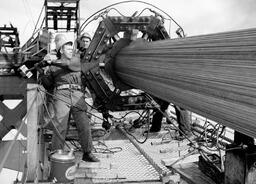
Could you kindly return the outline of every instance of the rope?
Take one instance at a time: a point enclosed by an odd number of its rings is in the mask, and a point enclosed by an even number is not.
[[[59,98],[55,95],[39,88],[40,91],[44,92],[44,93],[49,95],[55,98],[56,99],[57,99],[65,103],[70,106],[72,105],[72,104],[60,98]],[[85,113],[89,114],[103,121],[104,119],[97,116],[89,112],[85,111]],[[92,108],[98,110],[96,108],[92,106],[88,103],[85,101],[86,104]],[[72,106],[74,107],[84,111],[85,110],[81,109],[81,107],[74,105]]]
[[[51,123],[54,128],[54,130],[58,138],[67,146],[70,151],[71,149],[69,145],[68,145],[63,137],[60,133],[55,125],[55,123],[53,121],[52,116],[51,118],[50,113],[48,109],[45,101],[43,97],[41,92],[43,91],[38,88],[39,92],[40,90],[40,95],[42,99],[43,103],[43,105],[47,113],[47,114],[49,117]]]
[[[94,151],[98,153],[115,153],[123,150],[120,147],[108,148],[105,144],[105,148],[94,148]],[[55,125],[50,115],[49,111],[45,102],[46,101],[42,101],[44,102],[43,104],[46,110],[48,116],[49,116],[51,124],[53,125],[58,137],[62,141],[63,141],[68,148],[71,149],[70,147],[61,135]],[[76,149],[77,150],[81,150],[81,147],[76,144],[74,140],[71,140],[70,142]],[[41,99],[42,97],[43,99],[41,91],[42,92],[46,92],[47,94],[57,98],[56,96],[52,94],[42,90],[42,89],[39,88],[38,90],[40,91]],[[71,104],[62,99],[59,98],[57,99],[61,100],[69,105],[71,105]],[[74,105],[72,106],[75,107],[80,108]],[[100,129],[101,132],[104,129]],[[98,118],[101,119],[103,118]],[[97,115],[96,117],[98,117]],[[103,144],[102,142],[101,144]],[[103,136],[104,138],[104,135]]]
[[[32,34],[33,36],[35,32],[40,19],[43,11],[44,9],[44,5],[43,5],[41,10],[39,16],[35,25],[35,27]],[[41,25],[42,27],[42,24]],[[40,28],[41,28],[41,27],[40,26]]]

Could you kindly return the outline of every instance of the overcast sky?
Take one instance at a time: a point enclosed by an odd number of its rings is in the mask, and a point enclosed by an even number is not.
[[[145,2],[151,3],[165,11],[173,17],[184,29],[188,36],[225,31],[247,28],[256,27],[256,0],[180,0],[145,0]],[[0,26],[12,22],[13,25],[17,27],[20,33],[20,39],[23,44],[31,35],[36,21],[43,4],[44,0],[1,0],[0,13]],[[80,0],[81,12],[81,17],[83,20],[93,13],[102,8],[113,3],[120,2],[116,0]],[[126,15],[132,15],[136,10],[141,11],[146,5],[135,3],[128,3],[117,6],[116,8]],[[88,31],[92,32],[95,30],[90,30]]]

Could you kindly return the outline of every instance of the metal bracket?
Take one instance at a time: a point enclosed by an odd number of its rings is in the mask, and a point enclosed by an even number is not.
[[[100,23],[97,29],[90,45],[81,61],[82,65],[82,72],[83,76],[82,79],[83,83],[96,95],[95,102],[96,107],[100,110],[107,110],[119,109],[114,107],[120,102],[124,99],[119,95],[122,89],[123,90],[131,89],[116,78],[115,76],[114,71],[114,60],[116,55],[122,48],[126,46],[131,42],[130,38],[122,38],[121,40],[117,33],[123,32],[128,33],[128,35],[132,33],[132,30],[137,30],[141,31],[144,35],[148,33],[148,38],[152,40],[163,39],[169,38],[169,36],[165,30],[161,21],[158,17],[154,16],[126,17],[115,16],[104,18]],[[106,76],[110,76],[110,81],[113,82],[113,88],[106,84]],[[112,103],[114,99],[117,103]]]

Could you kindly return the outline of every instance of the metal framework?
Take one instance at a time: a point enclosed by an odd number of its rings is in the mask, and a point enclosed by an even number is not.
[[[90,45],[86,52],[86,53],[82,60],[82,71],[84,75],[83,80],[86,86],[90,88],[96,95],[96,103],[101,104],[98,110],[114,110],[118,109],[118,106],[122,106],[123,101],[124,101],[122,96],[120,96],[121,91],[131,89],[131,86],[128,86],[121,82],[115,74],[113,66],[114,58],[117,53],[124,47],[128,45],[131,41],[133,34],[137,36],[138,31],[142,32],[142,37],[146,39],[153,40],[159,40],[169,38],[169,36],[164,27],[160,19],[157,18],[157,16],[144,16],[140,17],[108,17],[103,20],[99,25],[94,36]],[[107,85],[105,81],[106,77],[104,76],[109,76],[114,85],[114,89],[112,89]],[[120,38],[118,34],[124,31],[124,37]]]
[[[20,42],[19,39],[19,35],[16,27],[13,27],[12,23],[9,27],[5,25],[4,27],[0,27],[0,76],[3,75],[11,75],[15,74],[14,69],[17,66],[21,63],[21,55],[19,52],[18,54]]]
[[[45,28],[48,30],[52,30],[50,29],[57,30],[72,31],[77,32],[79,29],[80,23],[79,25],[80,20],[79,13],[79,0],[45,0]]]
[[[13,27],[12,23],[9,27],[5,25],[4,27],[0,27],[0,50],[5,47],[13,48],[18,47],[19,47],[20,42],[19,39],[19,35],[17,29],[18,28]]]

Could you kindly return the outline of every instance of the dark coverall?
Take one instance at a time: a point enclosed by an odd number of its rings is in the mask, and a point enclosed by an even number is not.
[[[187,110],[175,105],[174,106],[175,109],[178,125],[179,128],[185,135],[190,136],[192,135],[191,128],[191,118],[189,112]],[[183,134],[179,132],[180,135],[183,136]]]
[[[188,136],[192,135],[191,130],[191,120],[188,111],[182,108],[175,105],[174,106],[176,112],[178,127],[180,130]],[[153,116],[152,121],[152,125],[150,129],[150,132],[156,132],[160,131],[162,123],[163,114],[157,110]],[[169,104],[169,103],[158,98],[155,98],[156,102],[160,105],[161,112],[162,110],[163,112],[168,108]],[[180,135],[182,136],[181,132]]]
[[[66,60],[60,59],[55,62],[60,63],[60,65],[56,66],[50,66],[46,72],[41,78],[42,84],[47,88],[54,86],[53,100],[54,118],[54,122],[57,129],[65,140],[70,113],[72,114],[78,130],[78,134],[81,146],[84,152],[91,152],[92,148],[92,143],[91,132],[88,118],[86,113],[87,109],[87,106],[85,102],[85,97],[82,88],[78,89],[77,86],[82,86],[81,77],[81,72],[80,57],[74,57],[70,60]],[[64,142],[59,138],[55,132],[52,138],[52,150],[61,149],[64,147]],[[64,89],[59,89],[61,85],[63,87],[64,84]],[[70,86],[66,85],[70,84]]]

